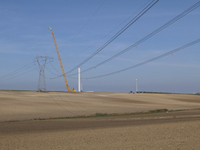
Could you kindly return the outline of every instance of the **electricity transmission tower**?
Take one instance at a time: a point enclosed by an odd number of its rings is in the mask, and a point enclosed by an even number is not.
[[[44,72],[46,64],[46,63],[54,61],[53,60],[53,59],[52,57],[44,56],[37,56],[35,59],[35,63],[37,60],[40,71],[39,69],[39,78],[38,87],[38,91],[46,91],[45,75],[45,70]]]

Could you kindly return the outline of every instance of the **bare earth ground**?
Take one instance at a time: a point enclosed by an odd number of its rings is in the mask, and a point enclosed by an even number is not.
[[[192,110],[140,115],[105,117],[86,118],[66,119],[34,121],[30,119],[39,118],[48,118],[73,116],[100,113],[114,113],[137,112],[159,109],[165,108],[169,110],[200,108],[200,95],[170,94],[138,94],[116,93],[66,93],[54,92],[46,93],[30,92],[8,91],[0,91],[0,149],[17,149],[21,150],[30,149],[89,149],[133,149],[137,150],[144,149],[186,149],[184,150],[193,149],[198,150],[200,146],[199,138],[200,136],[200,110]],[[19,122],[7,122],[12,120],[19,120]]]

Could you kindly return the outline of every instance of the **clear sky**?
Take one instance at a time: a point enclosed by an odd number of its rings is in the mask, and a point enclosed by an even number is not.
[[[152,0],[36,0],[32,1],[28,0],[1,0],[0,3],[0,71],[0,89],[29,90],[37,90],[38,86],[39,70],[37,62],[34,62],[36,56],[46,56],[53,57],[54,61],[46,65],[45,72],[47,90],[66,90],[65,84],[63,78],[52,78],[60,75],[61,71],[54,43],[49,26],[53,29],[63,64],[66,72],[76,66],[96,51],[124,26],[146,6]],[[135,81],[137,77],[139,91],[170,92],[192,93],[200,92],[200,42],[183,50],[168,56],[126,71],[104,77],[91,79],[82,79],[82,87],[83,91],[89,91],[124,92],[135,91]],[[86,78],[105,74],[126,68],[168,52],[200,38],[200,6],[193,11],[157,34],[122,55],[103,65],[89,71],[81,74],[81,78]],[[194,4],[199,0],[161,0],[148,11],[132,25],[98,54],[80,67],[82,71],[103,61],[133,44],[152,32]],[[77,75],[67,78],[71,89],[73,85],[77,90]],[[77,73],[76,69],[73,73]]]

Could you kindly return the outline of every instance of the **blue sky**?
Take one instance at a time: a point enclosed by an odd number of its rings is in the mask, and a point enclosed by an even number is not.
[[[34,60],[36,56],[46,56],[53,57],[54,61],[46,65],[45,73],[47,90],[66,90],[63,77],[59,78],[49,79],[61,74],[58,58],[49,26],[53,29],[65,71],[70,70],[88,57],[106,42],[136,15],[144,5],[150,3],[150,0],[69,0],[37,0],[33,1],[27,0],[9,0],[5,1],[0,0],[0,17],[1,18],[0,29],[0,89],[37,90],[38,86],[39,71],[37,63]],[[192,93],[200,92],[200,43],[181,51],[155,61],[127,71],[105,77],[92,79],[82,79],[82,87],[84,91],[91,91],[124,92],[135,91],[135,79],[138,78],[138,90],[143,91],[170,92]],[[84,78],[105,74],[125,68],[142,62],[177,48],[195,40],[200,38],[200,7],[199,7],[173,24],[151,38],[134,48],[113,60],[81,75]],[[82,71],[101,62],[128,47],[141,39],[150,33],[197,2],[199,0],[161,0],[130,27],[97,55],[80,67]],[[70,87],[74,86],[77,90],[77,78],[77,74],[71,78],[67,78]],[[19,69],[30,64],[27,68]],[[76,69],[73,73],[77,73]]]

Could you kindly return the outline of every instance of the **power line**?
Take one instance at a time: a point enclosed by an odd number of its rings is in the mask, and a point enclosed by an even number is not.
[[[56,69],[52,64],[53,63],[50,63],[54,70],[56,70],[56,73],[57,71],[60,75],[62,73]]]
[[[14,75],[12,74],[17,74],[17,73],[27,69],[31,67],[34,63],[33,61],[32,63],[31,63],[20,68],[15,70],[0,77],[1,79],[5,78],[9,78],[7,77]]]
[[[46,66],[45,67],[48,71],[54,75],[59,75],[53,72]]]
[[[123,24],[132,17],[134,16],[132,15],[134,15],[141,10],[143,9],[141,8],[144,8],[147,4],[148,3],[149,3],[150,0],[143,5],[138,9],[132,13],[129,17],[122,22],[116,27],[113,29],[99,40],[95,42],[86,48],[82,50],[82,51],[75,54],[76,56],[82,52],[88,49],[94,45],[94,44],[99,42],[110,34]]]
[[[195,9],[200,6],[200,2],[198,2],[196,3],[178,15],[160,27],[138,41],[127,48],[123,50],[109,58],[100,63],[93,66],[82,71],[80,72],[83,73],[89,71],[93,69],[96,69],[97,67],[102,65],[123,54],[128,51],[142,43],[155,35],[166,28],[180,19]],[[77,73],[72,74],[68,75],[69,76],[77,75]]]
[[[54,70],[56,70],[58,73],[56,73],[50,70],[46,65],[45,67],[51,74],[58,76],[61,73],[52,65],[52,63],[50,63]],[[69,81],[72,86],[72,87],[74,87],[72,82],[71,79]],[[52,79],[52,78],[48,77],[45,76],[46,79]],[[64,76],[62,75],[62,76]],[[59,73],[59,74],[58,73]],[[67,77],[68,77],[68,76]]]
[[[17,75],[6,78],[2,80],[0,80],[0,82],[1,82],[12,79],[25,74],[37,69],[38,68],[34,68],[34,69],[21,73]]]
[[[200,42],[200,38],[196,40],[187,44],[176,49],[170,51],[158,56],[143,62],[129,67],[113,72],[97,76],[85,78],[86,79],[91,79],[103,77],[111,75],[122,72],[135,68],[140,66],[151,62],[156,60],[167,56],[182,50],[186,48],[191,46]]]
[[[71,41],[76,38],[87,25],[92,19],[96,14],[98,11],[102,6],[105,1],[106,0],[103,0],[96,10],[90,18],[83,26],[77,34],[73,37]],[[76,54],[81,53],[79,52],[73,55],[78,55]]]
[[[113,41],[119,36],[126,30],[141,17],[151,8],[160,0],[154,0],[152,1],[137,15],[127,24],[112,37],[103,45],[96,51],[93,53],[87,58],[78,65],[70,70],[69,72],[72,72],[73,71],[84,64],[100,52]]]

